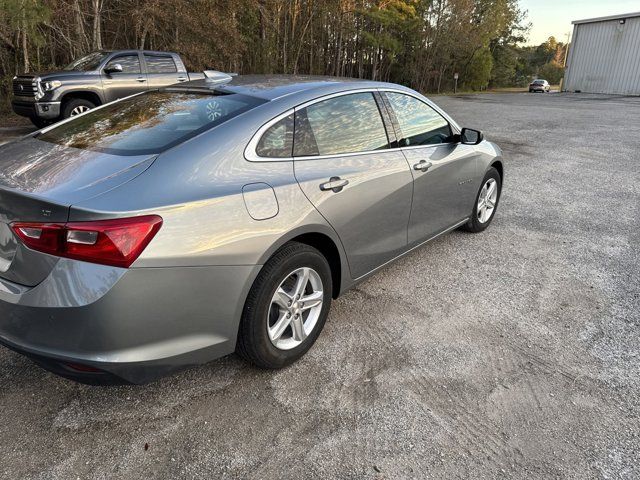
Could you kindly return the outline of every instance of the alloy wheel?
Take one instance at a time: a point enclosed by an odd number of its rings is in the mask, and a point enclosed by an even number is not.
[[[320,276],[313,268],[302,267],[288,274],[280,284],[273,295],[267,317],[267,327],[269,339],[276,348],[283,350],[290,350],[300,345],[311,334],[317,323],[322,309],[324,294],[322,281]]]
[[[479,194],[477,208],[476,210],[479,222],[484,224],[489,221],[492,216],[496,206],[498,194],[498,186],[496,180],[492,178],[489,178],[484,185]]]
[[[78,106],[77,106],[71,110],[70,116],[75,116],[90,110],[90,107],[89,107],[85,105],[80,105]]]

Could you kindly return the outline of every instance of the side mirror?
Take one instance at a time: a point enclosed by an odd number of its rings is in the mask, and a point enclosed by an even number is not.
[[[473,129],[467,128],[463,128],[460,135],[460,143],[470,145],[477,145],[483,141],[483,135],[481,131]]]
[[[122,73],[123,71],[122,65],[118,63],[116,63],[106,68],[105,67],[104,72],[108,74],[117,73]]]

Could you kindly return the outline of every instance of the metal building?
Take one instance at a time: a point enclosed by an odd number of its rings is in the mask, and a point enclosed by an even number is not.
[[[635,95],[640,95],[640,12],[583,20],[573,21],[574,29],[567,62],[567,67],[562,89],[570,92],[579,91],[587,93],[597,93]]]

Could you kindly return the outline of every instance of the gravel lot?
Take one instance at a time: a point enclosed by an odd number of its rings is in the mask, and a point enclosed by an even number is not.
[[[139,387],[88,387],[55,377],[8,350],[0,350],[0,477],[56,479],[83,478],[388,478],[640,478],[640,231],[640,98],[561,94],[491,94],[434,98],[463,125],[484,129],[486,137],[503,146],[506,162],[506,184],[494,224],[480,236],[454,232],[409,255],[336,301],[322,336],[306,357],[285,371],[257,371],[233,356]]]

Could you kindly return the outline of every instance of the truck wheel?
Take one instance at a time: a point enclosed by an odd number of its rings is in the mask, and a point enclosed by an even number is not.
[[[78,115],[87,111],[95,107],[96,105],[90,101],[85,99],[75,98],[65,103],[63,110],[62,118],[67,118]]]
[[[54,123],[54,121],[52,120],[39,118],[37,117],[31,117],[30,119],[33,124],[39,129],[45,128],[46,127]]]

